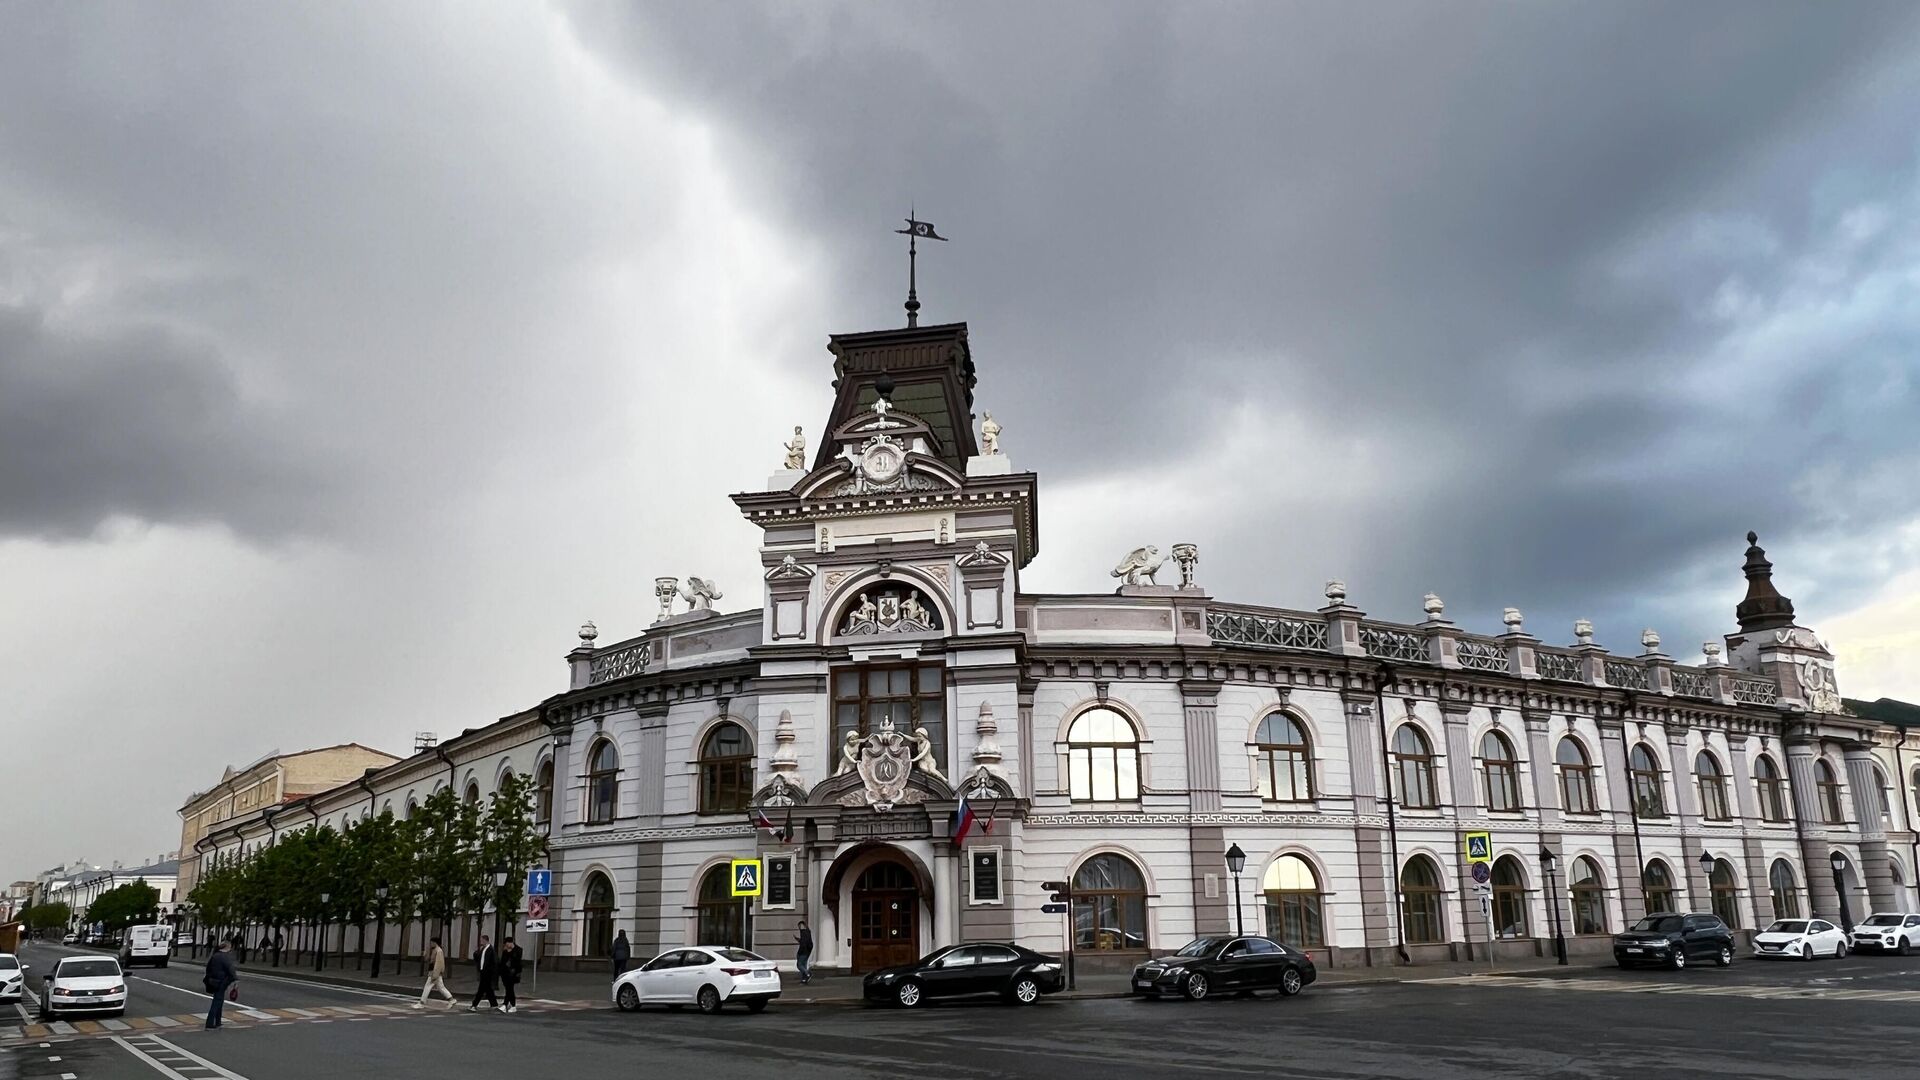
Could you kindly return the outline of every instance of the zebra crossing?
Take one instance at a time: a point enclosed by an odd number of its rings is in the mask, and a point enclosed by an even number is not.
[[[48,1021],[11,1025],[0,1024],[0,1050],[35,1042],[90,1038],[132,1037],[198,1028],[204,1024],[204,1013],[183,1013],[166,1015]],[[223,1020],[223,1028],[238,1029],[309,1023],[342,1023],[441,1018],[468,1015],[463,1007],[450,1012],[439,1007],[417,1010],[406,1004],[371,1003],[358,1005],[297,1008],[250,1009],[243,1012],[229,1011]],[[523,1003],[517,1012],[531,1014],[584,1010],[605,1007],[601,1001],[560,1001],[540,999]]]
[[[1738,984],[1703,985],[1608,978],[1546,978],[1478,974],[1418,980],[1419,984],[1556,991],[1731,997],[1760,1000],[1806,1000],[1920,1002],[1920,990],[1883,989],[1878,990],[1817,986],[1746,985]]]

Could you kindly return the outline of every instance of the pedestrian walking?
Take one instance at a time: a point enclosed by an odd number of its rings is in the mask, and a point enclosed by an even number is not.
[[[796,966],[803,985],[810,983],[810,965],[814,944],[813,937],[804,917],[798,923]]]
[[[499,1004],[495,994],[495,982],[497,974],[497,956],[488,936],[483,934],[479,939],[479,945],[473,956],[479,983],[469,1007],[470,1012],[477,1011],[481,998],[485,997],[491,1008],[498,1009]]]
[[[626,970],[631,958],[631,948],[626,937],[624,930],[620,930],[617,934],[611,948],[611,957],[614,977],[616,981]]]
[[[280,932],[276,931],[271,942],[272,965],[277,968],[280,964],[281,953],[284,946],[284,938]]]
[[[236,933],[230,939],[232,947],[237,953],[239,963],[244,964],[247,959],[247,947],[243,935]]]
[[[223,1005],[229,991],[237,982],[237,970],[230,941],[223,941],[207,962],[204,985],[211,998],[209,1010],[205,1023],[205,1029],[216,1029],[222,1026]]]
[[[504,992],[503,1011],[510,1014],[517,1011],[516,984],[520,980],[522,969],[522,952],[513,938],[509,937],[503,940],[500,950],[498,965],[499,980]]]
[[[433,993],[437,993],[445,997],[447,1003],[446,1008],[451,1010],[458,1000],[445,986],[446,962],[446,955],[438,937],[431,938],[425,961],[426,973],[425,984],[419,1001],[412,1006],[416,1009],[424,1008]]]

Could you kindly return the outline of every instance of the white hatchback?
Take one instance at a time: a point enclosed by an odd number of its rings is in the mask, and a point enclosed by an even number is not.
[[[45,979],[41,993],[41,1013],[44,1018],[70,1013],[87,1013],[117,1016],[125,1012],[127,997],[126,980],[118,962],[108,957],[82,956],[63,958]]]
[[[717,1013],[728,1002],[742,1003],[750,1012],[758,1012],[781,993],[782,983],[776,964],[750,951],[728,946],[671,948],[616,980],[612,989],[613,1002],[623,1011],[636,1011],[644,1005],[658,1004],[674,1008],[690,1004],[707,1014]]]
[[[0,953],[0,1002],[22,1000],[25,979],[28,966],[20,962],[14,954]]]
[[[1920,914],[1876,912],[1854,927],[1851,946],[1854,951],[1886,951],[1905,956],[1920,946]]]
[[[1777,920],[1754,938],[1754,955],[1758,958],[1784,958],[1810,960],[1820,957],[1842,958],[1848,952],[1848,942],[1845,934],[1838,926],[1822,918]]]

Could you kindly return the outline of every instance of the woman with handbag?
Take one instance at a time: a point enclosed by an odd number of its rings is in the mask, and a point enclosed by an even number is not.
[[[232,943],[224,939],[207,963],[204,985],[210,996],[210,1006],[205,1025],[206,1029],[216,1029],[222,1026],[223,1003],[230,998],[237,1001],[237,969],[232,953]]]

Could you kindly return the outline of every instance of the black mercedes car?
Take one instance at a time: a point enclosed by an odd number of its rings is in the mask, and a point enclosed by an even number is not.
[[[1734,943],[1732,933],[1719,918],[1711,914],[1652,913],[1641,919],[1628,930],[1613,937],[1613,950],[1617,963],[1623,968],[1641,964],[1656,964],[1681,970],[1692,960],[1710,960],[1722,967],[1732,964]]]
[[[1316,965],[1305,953],[1265,937],[1208,936],[1195,939],[1176,953],[1146,961],[1134,969],[1131,984],[1134,994],[1151,997],[1177,993],[1193,1001],[1223,993],[1246,993],[1271,989],[1283,997],[1296,995],[1317,977]]]
[[[905,1007],[916,1007],[932,999],[997,995],[1014,1004],[1032,1004],[1044,994],[1056,993],[1065,987],[1061,959],[1009,944],[969,944],[941,948],[910,964],[883,968],[865,975],[863,989],[866,1000],[890,1002]]]

